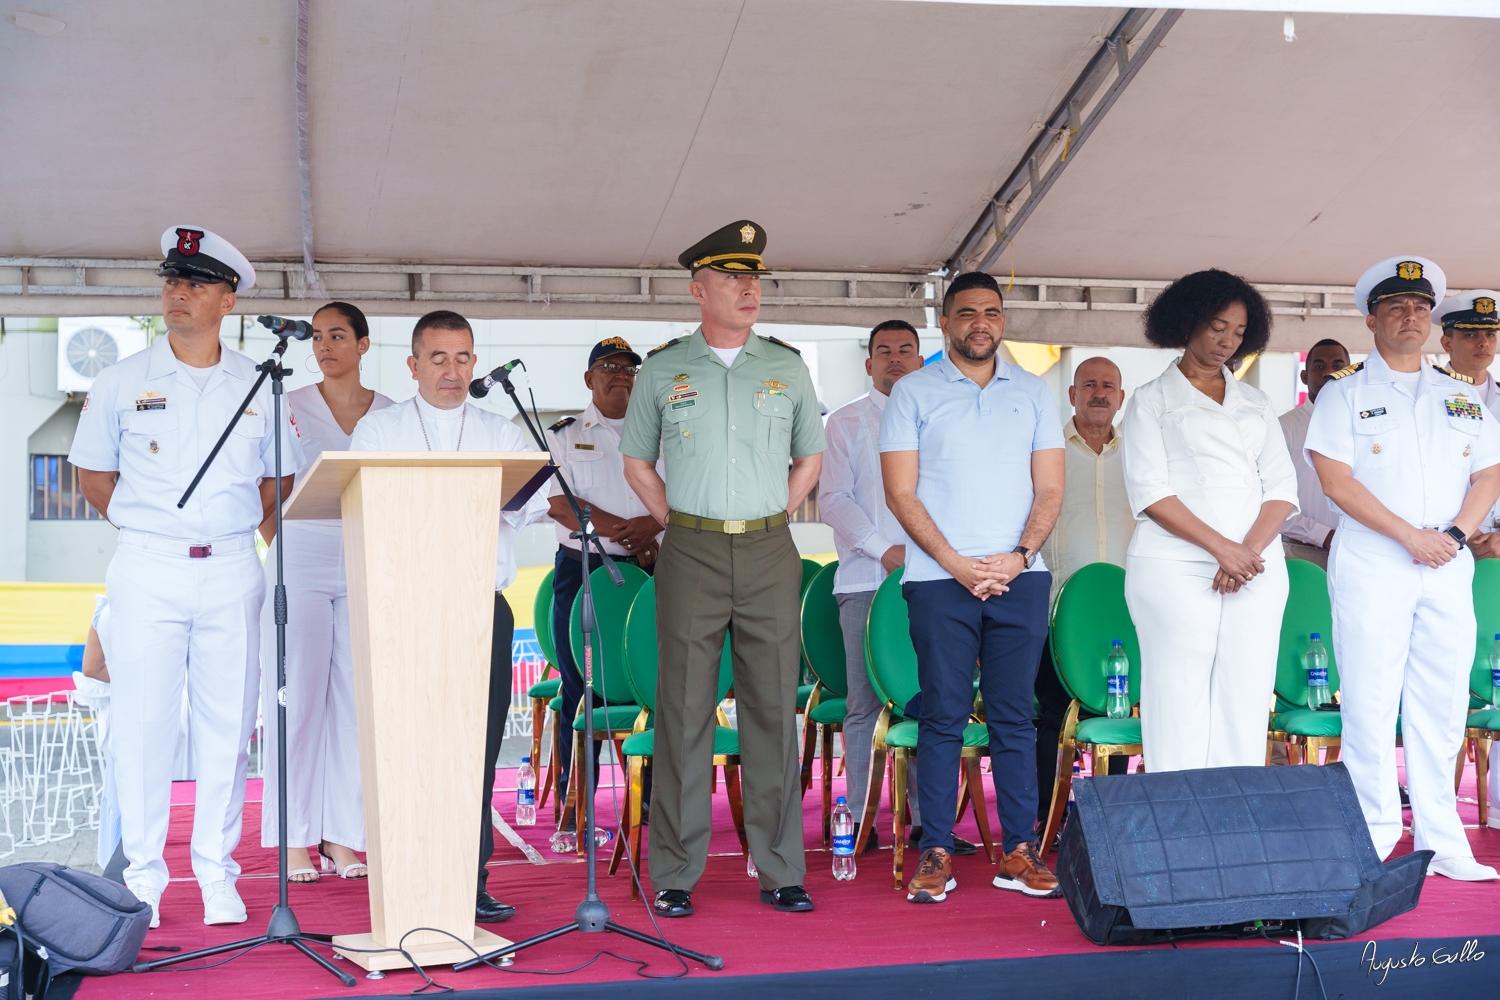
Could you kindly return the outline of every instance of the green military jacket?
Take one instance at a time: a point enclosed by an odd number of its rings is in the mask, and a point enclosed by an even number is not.
[[[653,463],[664,453],[667,500],[672,510],[711,519],[756,519],[787,509],[789,459],[819,454],[827,446],[813,379],[797,350],[753,333],[729,368],[706,343],[700,326],[692,335],[671,342],[648,355],[638,375],[625,420],[620,447],[622,454]]]

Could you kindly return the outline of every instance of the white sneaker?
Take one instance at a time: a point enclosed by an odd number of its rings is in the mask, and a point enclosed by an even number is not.
[[[218,881],[202,887],[204,906],[204,923],[210,925],[244,923],[247,919],[247,912],[243,902],[232,884],[227,881]]]
[[[147,902],[151,906],[152,915],[149,928],[154,929],[160,927],[159,905],[162,892],[140,883],[127,886],[139,901]]]
[[[1453,858],[1435,859],[1429,864],[1428,875],[1441,875],[1451,879],[1463,881],[1487,881],[1500,879],[1500,874],[1495,868],[1479,863],[1471,857],[1451,857]]]

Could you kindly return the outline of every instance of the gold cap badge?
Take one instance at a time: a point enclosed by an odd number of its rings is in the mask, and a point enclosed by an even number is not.
[[[1496,304],[1494,299],[1489,297],[1478,297],[1474,299],[1473,308],[1476,313],[1483,315],[1490,315],[1495,313],[1496,309]]]
[[[739,232],[743,243],[748,244],[753,243],[758,232],[753,225],[747,223],[740,228]]]
[[[1420,262],[1412,261],[1402,261],[1397,266],[1397,276],[1403,280],[1412,281],[1423,278],[1423,268]]]

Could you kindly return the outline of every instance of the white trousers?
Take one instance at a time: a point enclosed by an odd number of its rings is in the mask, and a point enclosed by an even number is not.
[[[365,839],[347,595],[340,537],[319,527],[292,522],[283,523],[288,614],[286,660],[288,847],[314,846],[324,840],[364,851]],[[267,601],[261,617],[262,711],[267,743],[261,838],[264,847],[278,845],[276,646],[273,599],[277,540],[265,561]]]
[[[1288,579],[1279,539],[1264,552],[1265,571],[1236,593],[1222,596],[1211,589],[1217,563],[1127,556],[1125,594],[1141,648],[1141,716],[1145,763],[1148,772],[1264,764],[1269,710],[1274,688],[1280,627],[1288,591]],[[1100,650],[1101,665],[1107,650]]]
[[[1351,774],[1377,852],[1383,859],[1393,851],[1403,831],[1395,757],[1396,719],[1400,712],[1407,783],[1412,810],[1415,850],[1434,850],[1437,859],[1473,856],[1456,810],[1453,777],[1468,708],[1468,680],[1475,649],[1476,624],[1472,596],[1473,558],[1467,548],[1440,569],[1421,567],[1397,542],[1359,527],[1336,532],[1328,573],[1333,615],[1333,637],[1342,690],[1342,759]]]
[[[184,690],[190,705],[191,742],[196,776],[196,799],[191,847],[193,870],[200,884],[237,879],[240,870],[231,855],[240,840],[249,739],[255,720],[263,575],[253,544],[248,537],[236,548],[221,540],[207,559],[189,559],[184,544],[142,538],[125,531],[105,576],[114,636],[110,661],[112,725],[111,742],[127,883],[140,883],[160,891],[166,888],[169,876],[163,853],[167,836],[174,757],[179,738]]]

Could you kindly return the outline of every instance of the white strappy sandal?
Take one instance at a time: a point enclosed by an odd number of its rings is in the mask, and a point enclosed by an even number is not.
[[[360,880],[368,878],[368,867],[365,863],[357,861],[346,866],[339,868],[328,854],[323,851],[323,844],[319,844],[319,852],[322,871],[329,874],[336,874],[340,878],[346,880]]]

